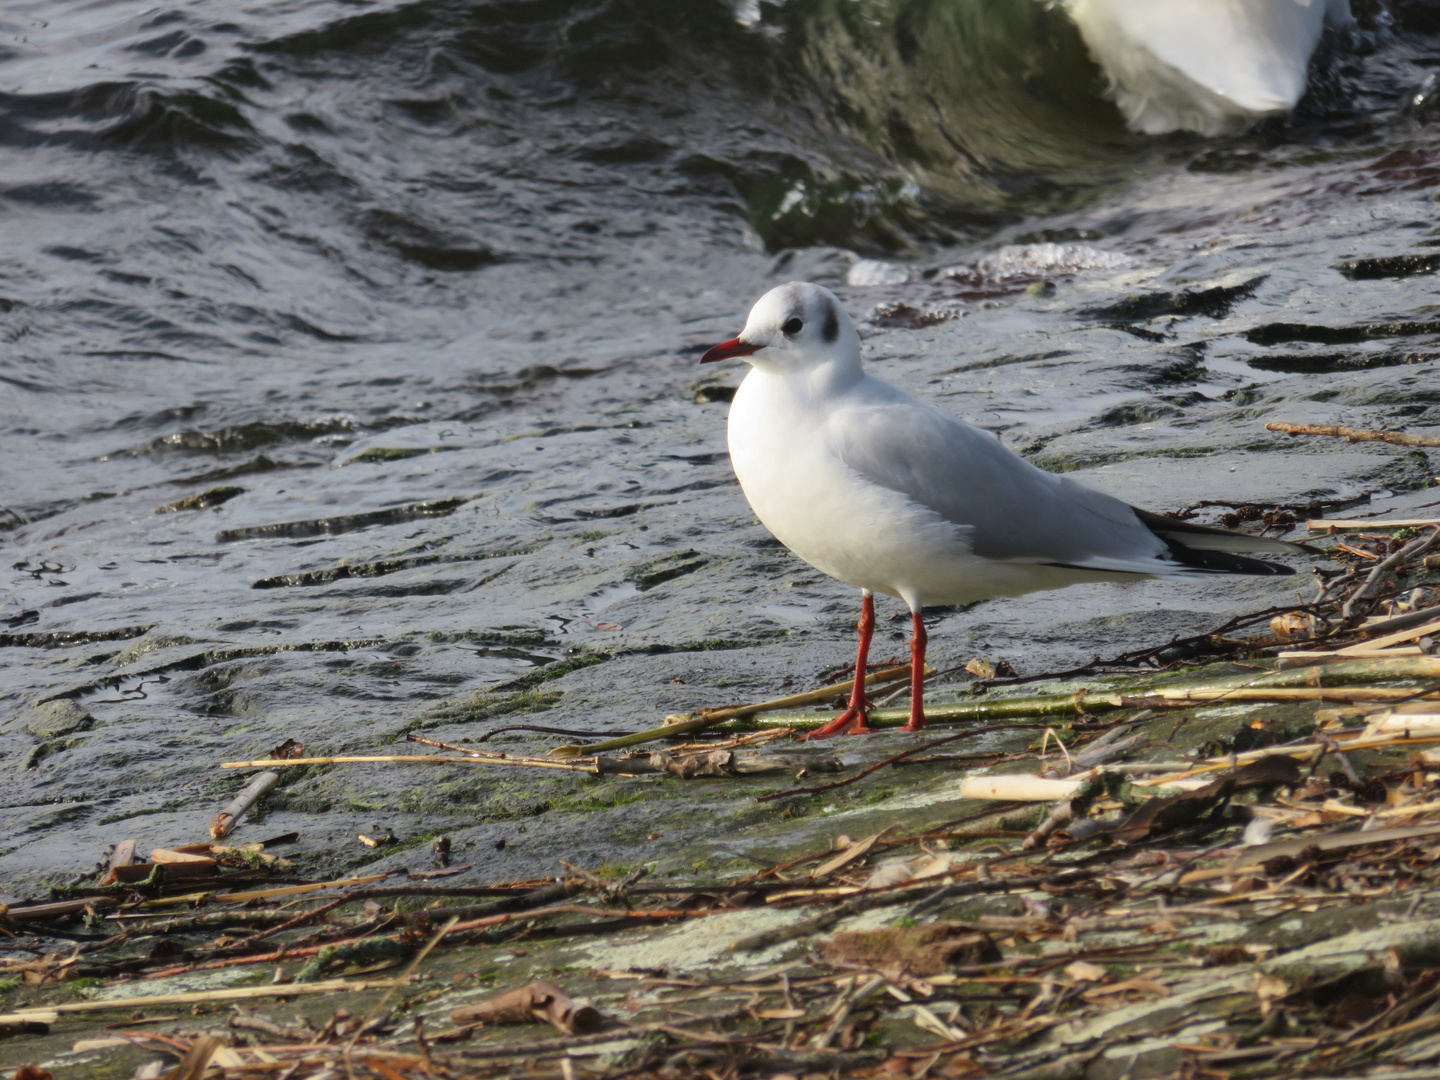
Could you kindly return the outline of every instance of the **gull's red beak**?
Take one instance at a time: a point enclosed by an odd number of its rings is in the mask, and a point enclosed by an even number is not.
[[[759,347],[742,341],[738,337],[721,343],[707,350],[699,362],[703,364],[722,361],[734,357],[739,357],[753,355]]]

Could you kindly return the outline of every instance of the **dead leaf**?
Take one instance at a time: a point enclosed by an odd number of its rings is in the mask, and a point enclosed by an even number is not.
[[[980,679],[993,679],[996,674],[996,665],[988,659],[977,657],[968,661],[965,665],[964,670]]]
[[[283,760],[302,757],[306,745],[288,737],[284,742],[272,749],[267,756],[272,760]]]
[[[913,877],[910,861],[904,858],[895,858],[880,864],[861,886],[867,891],[907,882]]]
[[[1005,659],[994,661],[984,658],[977,657],[970,660],[965,666],[965,670],[980,679],[985,680],[1001,677],[1006,678],[1016,677],[1017,673],[1013,666]]]
[[[1100,982],[1104,980],[1107,974],[1106,970],[1098,965],[1082,960],[1076,960],[1063,969],[1064,973],[1076,981],[1089,982]]]
[[[1314,631],[1314,616],[1306,613],[1298,612],[1289,612],[1284,614],[1273,617],[1270,622],[1271,631],[1278,637],[1287,638],[1312,636]]]
[[[1255,991],[1259,1000],[1260,1010],[1262,1018],[1268,1015],[1275,1001],[1285,996],[1289,991],[1290,987],[1285,981],[1275,976],[1256,972],[1255,977]]]
[[[912,875],[910,880],[917,881],[948,874],[956,862],[956,858],[949,854],[942,854],[923,861],[916,865],[911,866]]]
[[[203,1074],[222,1045],[219,1039],[209,1035],[200,1035],[195,1039],[186,1055],[174,1069],[164,1075],[160,1080],[197,1080]]]
[[[1272,754],[1258,759],[1239,768],[1231,775],[1237,790],[1272,784],[1296,786],[1301,781],[1301,770],[1298,762],[1290,756],[1281,754]]]
[[[1234,777],[1225,777],[1193,791],[1173,796],[1152,799],[1143,804],[1110,834],[1117,841],[1132,843],[1192,824],[1207,812],[1211,812],[1228,800],[1235,788]]]
[[[846,837],[837,838],[837,847],[839,847],[838,839],[846,839],[846,843],[839,854],[819,866],[810,876],[811,881],[822,880],[844,866],[864,856],[876,842],[889,832],[893,831],[897,826],[893,825],[859,842],[850,842]]]

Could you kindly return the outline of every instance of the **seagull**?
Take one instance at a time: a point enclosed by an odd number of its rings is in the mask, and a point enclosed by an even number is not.
[[[1092,56],[1105,72],[1111,94],[1133,131],[1153,135],[1188,129],[1207,135],[1237,133],[1265,117],[1293,110],[1307,88],[1309,62],[1326,26],[1345,31],[1356,25],[1347,0],[1062,0]]]
[[[991,435],[864,372],[857,330],[835,294],[815,284],[794,282],[774,288],[756,302],[740,335],[707,350],[701,364],[741,357],[752,366],[732,399],[728,420],[728,443],[733,469],[755,515],[778,540],[812,567],[862,591],[856,678],[847,710],[810,736],[870,732],[864,677],[875,624],[874,593],[902,599],[911,612],[911,708],[905,731],[924,729],[923,686],[927,637],[922,615],[924,605],[959,605],[1088,582],[1160,577],[1293,574],[1292,568],[1235,552],[1296,552],[1299,548],[1275,539],[1229,532],[1153,514],[1027,462]]]

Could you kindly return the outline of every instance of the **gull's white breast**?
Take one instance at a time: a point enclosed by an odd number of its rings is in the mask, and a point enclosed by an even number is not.
[[[955,604],[1055,587],[1096,577],[1034,564],[997,562],[973,554],[968,527],[948,520],[907,495],[869,480],[843,462],[835,440],[847,410],[883,400],[912,403],[917,410],[927,408],[896,389],[862,376],[851,389],[810,394],[802,377],[751,369],[736,394],[729,413],[728,438],[733,467],[749,503],[759,519],[787,548],[824,573],[857,587],[898,597],[911,604]]]

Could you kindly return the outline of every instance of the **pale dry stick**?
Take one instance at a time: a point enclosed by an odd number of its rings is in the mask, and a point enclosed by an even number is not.
[[[1086,783],[1080,778],[1051,779],[1027,774],[1000,774],[989,776],[968,776],[962,780],[957,793],[960,798],[993,801],[1047,802],[1073,798]]]
[[[1386,572],[1413,560],[1420,558],[1440,541],[1440,526],[1436,526],[1425,536],[1412,541],[1375,566],[1359,587],[1347,600],[1341,611],[1342,619],[1349,621],[1353,616],[1356,605],[1370,593]]]
[[[583,770],[595,775],[625,775],[670,774],[682,777],[748,775],[804,769],[839,771],[839,759],[823,758],[813,752],[800,755],[768,754],[752,751],[737,755],[734,750],[793,734],[786,729],[772,729],[718,743],[693,743],[643,756],[596,756],[557,766],[551,759],[491,752],[477,752],[467,747],[412,734],[407,738],[426,745],[455,752],[493,764]]]
[[[1434,688],[1418,692],[1407,688],[1348,686],[1329,687],[1242,687],[1219,689],[1193,688],[1161,691],[1155,695],[1159,702],[1238,702],[1253,701],[1266,702],[1321,701],[1351,702],[1368,701],[1378,702],[1432,699],[1438,691]]]
[[[1399,615],[1366,621],[1359,629],[1372,634],[1387,633],[1416,625],[1434,619],[1440,619],[1440,604],[1431,607],[1419,608]]]
[[[1134,785],[1152,787],[1165,786],[1190,777],[1226,769],[1271,755],[1296,757],[1305,760],[1322,752],[1324,748],[1319,742],[1274,747],[1238,753],[1198,764],[1178,773],[1136,780]],[[1390,735],[1373,738],[1360,737],[1342,742],[1336,740],[1345,751],[1409,745],[1425,745],[1440,742],[1440,736],[1405,738],[1401,732]]]
[[[1060,715],[1081,716],[1117,709],[1184,707],[1161,700],[1155,687],[1139,686],[1122,693],[1102,691],[1019,697],[987,697],[968,702],[927,706],[926,718],[933,725],[970,721],[1020,720]],[[1326,677],[1353,678],[1358,681],[1440,677],[1440,657],[1421,656],[1366,661],[1327,670]],[[1285,680],[1304,680],[1303,671],[1282,671],[1256,676],[1248,675],[1213,681],[1210,687],[1248,686],[1261,687]],[[799,729],[818,726],[834,718],[832,713],[794,713],[777,713],[766,718],[766,723],[776,728]],[[872,727],[897,728],[909,718],[908,709],[875,709],[870,716]],[[631,736],[631,743],[667,737],[674,733],[672,725]],[[575,747],[559,749],[596,751],[603,748],[598,744],[582,748]]]
[[[281,767],[289,766],[374,763],[412,763],[517,766],[535,767],[595,774],[598,768],[592,764],[580,764],[569,762],[559,762],[544,758],[520,757],[498,754],[483,754],[467,750],[466,756],[414,755],[346,755],[330,757],[313,757],[286,759],[264,759],[221,763],[220,768]]]
[[[1397,656],[1419,656],[1425,653],[1417,646],[1401,646],[1390,648],[1364,649],[1348,650],[1344,652],[1311,650],[1284,650],[1275,654],[1281,670],[1291,667],[1312,667],[1320,663],[1338,662],[1354,658],[1383,658]]]
[[[1057,732],[1051,727],[1047,727],[1044,731],[1042,738],[1042,745],[1039,752],[1040,759],[1043,765],[1049,739],[1053,737],[1066,761],[1065,771],[1060,775],[1067,775],[1074,770],[1074,761]]]
[[[827,701],[852,689],[855,681],[851,679],[814,690],[759,703],[725,708],[703,709],[697,713],[667,717],[665,724],[660,727],[583,746],[568,745],[552,748],[549,752],[551,756],[573,758],[589,753],[596,754],[699,730],[733,720],[747,719],[759,713],[786,710]],[[909,677],[910,664],[867,674],[864,678],[865,687],[874,687]]]
[[[1052,833],[1069,824],[1074,819],[1074,798],[1067,798],[1055,802],[1041,823],[1022,840],[1021,849],[1027,851],[1045,843]]]
[[[265,772],[255,777],[217,817],[211,824],[210,830],[212,839],[219,839],[227,836],[235,824],[254,804],[263,795],[273,788],[279,780],[279,774],[272,772]]]
[[[572,1049],[620,1041],[645,1033],[646,1025],[628,1025],[629,1030],[609,1031],[588,1035],[580,1035],[526,1043],[514,1043],[502,1046],[466,1048],[442,1057],[437,1055],[435,1060],[442,1065],[455,1066],[464,1061],[511,1058],[534,1057],[555,1052],[567,1052]],[[463,1069],[456,1069],[457,1075],[464,1075]]]
[[[1440,447],[1440,436],[1426,436],[1371,429],[1359,429],[1335,425],[1295,424],[1283,422],[1271,422],[1266,425],[1267,430],[1282,432],[1293,437],[1304,435],[1326,436],[1345,438],[1348,442],[1379,441],[1399,445]]]
[[[106,1000],[63,1003],[40,1008],[24,1009],[0,1015],[0,1024],[24,1022],[42,1015],[65,1014],[158,1006],[247,1000],[258,998],[300,996],[341,992],[357,992],[399,986],[399,981],[394,979],[356,981],[337,979],[311,983],[269,984],[258,986],[223,988],[200,991],[115,998]]]
[[[820,1048],[828,1047],[841,1030],[845,1021],[858,1006],[881,989],[886,983],[885,976],[875,976],[857,990],[853,989],[857,980],[853,977],[848,980],[846,988],[842,991],[834,1010],[835,1014],[825,1031],[813,1045]]]
[[[1336,650],[1337,655],[1348,655],[1360,653],[1370,650],[1384,650],[1404,642],[1414,640],[1440,632],[1440,620],[1414,626],[1385,635],[1367,639],[1357,644]]]
[[[1305,525],[1309,531],[1326,533],[1331,535],[1346,532],[1364,532],[1402,529],[1407,528],[1426,528],[1440,524],[1440,518],[1402,519],[1378,519],[1354,518],[1352,519],[1307,519]]]
[[[267,900],[282,896],[295,896],[335,888],[347,888],[380,882],[398,872],[393,870],[370,875],[290,886],[280,886],[275,888],[225,894],[215,897],[222,902],[239,904],[255,900]],[[168,906],[178,902],[195,902],[213,894],[210,893],[196,893],[183,896],[167,897],[145,902],[142,907]]]

